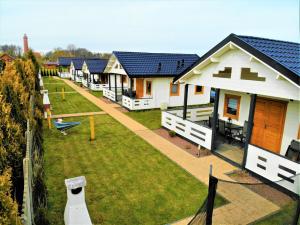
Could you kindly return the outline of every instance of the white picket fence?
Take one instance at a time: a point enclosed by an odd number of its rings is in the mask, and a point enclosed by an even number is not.
[[[247,159],[246,164],[246,168],[267,179],[274,182],[281,180],[277,183],[287,189],[299,195],[300,195],[300,164],[292,161],[281,156],[270,152],[250,144],[248,147]]]
[[[148,98],[134,99],[123,95],[122,98],[122,105],[130,110],[138,110],[151,109],[155,108],[155,106],[153,98]]]
[[[194,122],[187,120],[185,120],[178,116],[172,113],[163,110],[162,114],[162,118],[161,122],[163,127],[167,128],[167,129],[175,131],[178,134],[188,139],[201,146],[205,147],[205,148],[211,150],[212,131],[211,129],[202,125],[194,123]]]

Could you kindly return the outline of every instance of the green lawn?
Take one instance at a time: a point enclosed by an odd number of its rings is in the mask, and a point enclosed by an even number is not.
[[[159,109],[152,109],[154,110],[140,111],[133,111],[126,113],[129,116],[145,126],[151,130],[158,129],[161,127],[161,110]]]
[[[49,94],[50,101],[52,109],[52,114],[56,115],[59,114],[79,113],[84,112],[94,112],[101,111],[101,109],[99,108],[84,97],[82,96],[78,93],[65,93],[65,100],[62,100],[62,95],[58,93],[51,93],[53,94]]]
[[[101,91],[95,91],[89,90],[89,94],[90,93],[97,97],[102,97],[103,96],[103,92]]]
[[[75,90],[68,85],[63,81],[61,80],[55,79],[52,77],[43,77],[44,89],[48,90],[49,93],[56,92],[62,92],[62,88],[64,88],[64,91],[67,92],[74,92]]]
[[[52,114],[56,115],[59,114],[79,113],[84,112],[94,112],[101,111],[101,109],[96,106],[78,93],[65,93],[65,100],[62,100],[62,95],[60,92],[62,87],[65,87],[65,92],[70,91],[75,92],[75,90],[73,89],[63,81],[61,80],[55,79],[52,77],[43,77],[43,81],[45,86],[46,87],[44,88],[49,90],[49,96],[52,109]],[[55,88],[58,88],[58,93],[55,93]]]
[[[42,77],[44,83],[65,83],[61,80],[53,78],[55,77],[49,76],[51,77],[45,76]]]
[[[108,115],[97,115],[95,119],[95,127],[96,139],[93,143],[89,141],[89,118],[79,117],[68,120],[71,121],[82,121],[81,125],[69,130],[66,137],[55,129],[44,129],[45,166],[46,182],[48,190],[48,213],[51,224],[63,224],[63,214],[66,201],[66,189],[64,183],[64,179],[82,175],[86,176],[87,184],[85,191],[87,205],[93,224],[163,224],[170,223],[194,214],[202,203],[207,194],[207,187],[151,146]],[[217,204],[225,204],[225,200],[218,196]]]
[[[294,202],[282,207],[280,211],[261,220],[254,223],[251,225],[287,225],[292,224],[293,220],[292,219],[295,214],[296,210],[296,203]],[[298,225],[300,225],[300,218],[298,221]]]

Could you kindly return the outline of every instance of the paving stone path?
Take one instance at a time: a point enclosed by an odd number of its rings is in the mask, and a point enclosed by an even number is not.
[[[225,174],[237,169],[237,168],[221,159],[216,156],[212,155],[206,157],[196,158],[181,149],[175,145],[157,134],[118,110],[115,104],[109,104],[99,98],[94,96],[72,82],[68,80],[63,80],[66,83],[83,96],[92,102],[123,125],[157,149],[184,169],[202,182],[208,185],[209,177],[209,169],[210,165],[213,165],[213,175],[221,179],[232,181],[234,181]],[[242,186],[237,184],[229,185],[223,185],[218,188],[218,193],[227,199],[230,203],[227,204],[214,210],[213,224],[247,224],[273,213],[279,209],[279,207],[261,196]],[[192,217],[190,217],[174,223],[175,225],[187,224]]]

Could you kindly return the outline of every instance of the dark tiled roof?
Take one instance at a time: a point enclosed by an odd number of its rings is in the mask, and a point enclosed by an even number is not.
[[[199,56],[195,54],[183,54],[161,53],[154,53],[132,52],[126,52],[114,51],[113,53],[121,64],[129,77],[144,77],[151,76],[162,77],[166,76],[173,77],[183,73],[186,69],[195,63],[199,58]],[[159,69],[159,64],[161,64],[161,69]]]
[[[104,70],[108,62],[108,60],[106,59],[88,59],[84,61],[86,62],[89,72],[92,73],[103,73]]]
[[[237,35],[238,39],[239,38],[251,46],[279,63],[288,69],[300,76],[300,43],[297,43],[282,41],[268,39],[255,37]]]
[[[71,61],[73,64],[75,68],[75,70],[82,70],[82,66],[84,62],[84,59],[82,58],[78,58],[76,59],[72,59]]]
[[[79,57],[58,57],[58,65],[61,66],[70,66],[72,60],[77,59],[82,59]]]

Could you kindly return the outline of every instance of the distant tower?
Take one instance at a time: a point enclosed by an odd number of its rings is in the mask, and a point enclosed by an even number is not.
[[[23,41],[23,47],[24,53],[27,53],[29,51],[28,42],[28,38],[26,34],[24,34]]]

